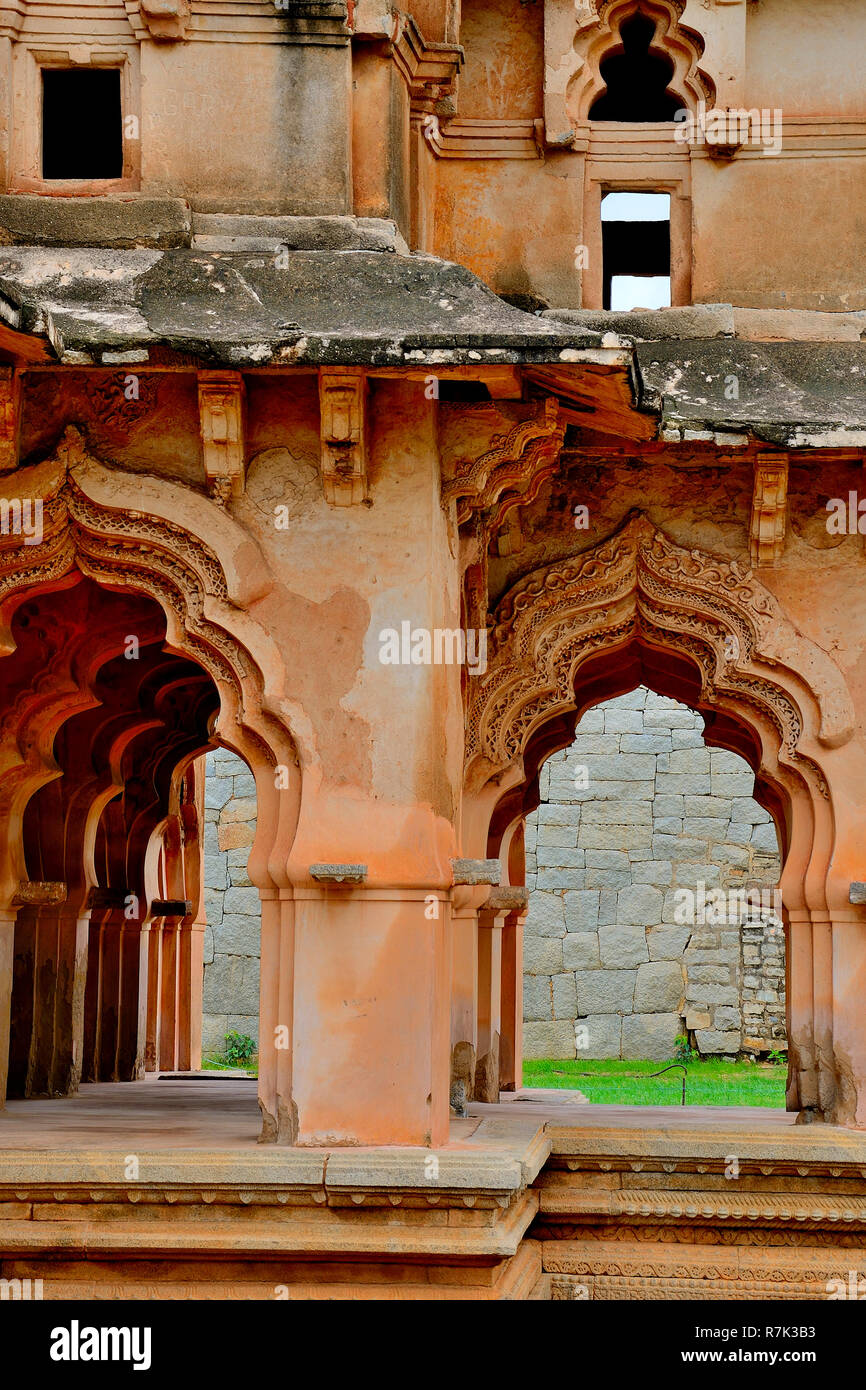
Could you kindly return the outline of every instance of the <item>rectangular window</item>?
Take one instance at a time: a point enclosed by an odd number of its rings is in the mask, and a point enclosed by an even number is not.
[[[42,177],[51,180],[103,180],[120,179],[123,175],[123,142],[121,92],[121,76],[119,68],[80,68],[46,68],[42,70]]]
[[[603,275],[603,308],[621,311],[669,307],[671,302],[670,195],[666,193],[611,191],[603,196],[601,206]]]

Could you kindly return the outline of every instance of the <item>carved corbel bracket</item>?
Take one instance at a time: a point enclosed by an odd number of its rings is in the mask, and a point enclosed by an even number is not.
[[[786,530],[788,475],[788,454],[762,454],[756,459],[754,469],[754,482],[750,534],[750,561],[752,568],[776,566],[782,555]]]
[[[140,10],[141,16],[152,38],[159,41],[173,41],[184,40],[187,36],[190,13],[188,0],[140,0]]]
[[[1,367],[0,372],[0,471],[8,471],[17,467],[21,414],[21,378],[12,367]]]
[[[494,534],[514,506],[532,501],[543,483],[557,468],[566,428],[556,397],[549,397],[532,407],[532,413],[503,430],[508,418],[499,406],[488,407],[491,418],[501,427],[490,441],[489,446],[474,459],[460,459],[453,478],[442,488],[443,505],[456,500],[458,525],[463,525],[475,511],[490,512],[490,534]]]
[[[331,505],[345,507],[367,500],[367,456],[366,433],[367,377],[361,370],[323,368],[320,372],[319,385],[321,425],[321,462],[324,496]]]
[[[205,476],[209,491],[216,501],[222,505],[243,494],[245,482],[244,389],[242,374],[237,372],[199,372],[198,386],[201,439]]]

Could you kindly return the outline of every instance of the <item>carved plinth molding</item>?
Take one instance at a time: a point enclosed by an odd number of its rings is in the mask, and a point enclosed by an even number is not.
[[[344,507],[363,502],[367,497],[367,451],[366,434],[367,379],[364,371],[322,368],[319,379],[321,434],[321,464],[324,496],[331,505]]]
[[[198,383],[201,440],[205,476],[210,494],[222,505],[244,493],[245,476],[244,386],[242,375],[236,371],[200,372]]]
[[[787,517],[788,457],[785,453],[761,455],[755,460],[754,479],[750,532],[750,560],[754,568],[776,566],[783,554]]]

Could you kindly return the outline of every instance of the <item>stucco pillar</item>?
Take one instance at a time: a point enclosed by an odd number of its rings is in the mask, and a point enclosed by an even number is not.
[[[478,947],[479,943],[478,910],[489,894],[489,886],[457,885],[452,891],[451,909],[452,929],[452,970],[450,1015],[451,1037],[450,1086],[453,1102],[457,1108],[474,1095],[475,1077],[478,1049]]]
[[[491,903],[496,890],[492,890],[488,903],[478,912],[478,992],[477,1055],[473,1096],[476,1101],[495,1103],[499,1100],[499,1056],[501,1025],[502,930],[506,914]]]
[[[27,1096],[53,1096],[74,1093],[80,1080],[84,1043],[84,1004],[87,963],[88,915],[81,917],[68,904],[29,906],[20,911],[14,946],[14,969],[16,985],[12,1002],[13,1034],[10,1051],[10,1089],[13,1094]]]
[[[15,912],[5,912],[0,917],[0,1109],[5,1105],[8,1075],[12,987],[14,944]]]
[[[834,920],[832,927],[832,951],[834,1104],[830,1116],[835,1122],[866,1129],[866,1030],[864,1026],[864,1000],[866,996],[866,932],[862,920],[843,920]]]
[[[161,923],[156,921],[151,923],[151,928],[148,934],[148,977],[145,1056],[145,1071],[157,1071],[160,1067],[160,1031],[162,968],[162,946],[163,936]]]
[[[261,1142],[295,1143],[298,1134],[297,1111],[292,1095],[294,1018],[295,906],[290,889],[260,889],[261,912],[259,1051],[258,1103],[262,1116]]]
[[[522,1086],[523,1041],[523,954],[524,928],[527,912],[526,890],[518,890],[524,898],[522,905],[509,911],[504,920],[502,933],[501,998],[501,1025],[499,1086],[502,1091],[516,1091]]]
[[[450,956],[450,915],[444,891],[434,889],[343,887],[337,884],[295,888],[295,978],[293,1094],[298,1118],[299,1144],[368,1144],[441,1145],[447,1141],[449,1122],[448,1088]]]

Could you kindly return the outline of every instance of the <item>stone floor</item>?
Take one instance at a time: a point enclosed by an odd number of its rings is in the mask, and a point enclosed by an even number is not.
[[[255,1145],[260,1131],[255,1081],[211,1074],[205,1078],[160,1080],[155,1077],[133,1084],[85,1084],[74,1098],[10,1101],[0,1113],[0,1151],[29,1150],[137,1149],[238,1149]],[[563,1127],[592,1130],[734,1133],[745,1130],[754,1135],[779,1135],[795,1124],[795,1115],[784,1111],[741,1107],[637,1107],[588,1104],[579,1091],[524,1090],[513,1095],[503,1094],[499,1105],[471,1105],[469,1119],[452,1119],[451,1146],[465,1143],[485,1119],[526,1120]],[[817,1130],[825,1134],[833,1127],[818,1125]]]

